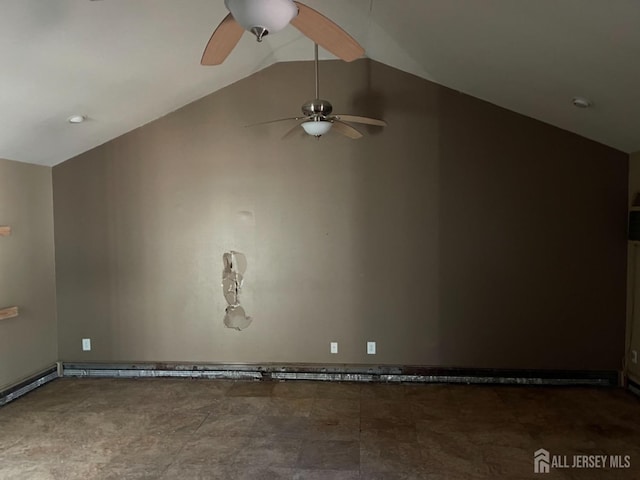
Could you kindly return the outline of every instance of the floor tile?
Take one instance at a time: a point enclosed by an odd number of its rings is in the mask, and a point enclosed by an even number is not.
[[[183,447],[178,453],[175,458],[175,464],[184,465],[207,465],[230,464],[234,462],[240,453],[246,449],[252,438],[248,437],[206,437],[192,437],[185,442]]]
[[[265,415],[276,416],[309,416],[314,404],[314,398],[301,398],[279,397],[273,396],[268,403],[266,403],[262,413]]]
[[[285,382],[280,382],[276,383],[272,392],[273,396],[278,397],[309,398],[313,398],[316,397],[318,388],[318,382],[296,381],[289,381]]]
[[[409,442],[398,442],[390,440],[378,440],[373,442],[365,441],[361,442],[360,453],[361,472],[401,472],[410,470],[416,466],[420,466],[422,463],[421,449],[417,444]]]
[[[297,466],[302,468],[315,469],[348,470],[359,470],[360,464],[360,443],[357,441],[346,441],[308,440],[303,443],[298,460]]]
[[[417,442],[417,431],[415,422],[403,419],[373,418],[362,418],[361,423],[361,440],[393,440],[401,442]]]
[[[235,382],[226,392],[226,396],[233,397],[258,397],[271,396],[275,387],[275,383],[271,382],[262,382],[256,381],[254,382]]]
[[[395,400],[363,399],[361,402],[361,417],[366,418],[383,419],[402,422],[403,421],[412,421],[414,418],[413,410],[409,406],[407,402]]]
[[[168,413],[147,415],[146,422],[145,432],[152,435],[186,435],[196,432],[209,416],[209,414],[193,412],[187,413],[174,412]],[[140,428],[140,423],[135,424]]]
[[[405,400],[406,394],[404,385],[398,384],[379,384],[374,383],[370,384],[363,384],[360,389],[360,395],[361,399],[375,399],[398,400]]]
[[[410,480],[471,480],[491,478],[542,478],[532,471],[534,450],[545,448],[556,454],[631,454],[632,469],[612,471],[555,469],[544,477],[551,480],[640,479],[640,400],[620,389],[444,385],[412,385],[300,382],[257,382],[180,379],[64,379],[54,381],[0,409],[0,478],[39,480],[261,479]]]
[[[314,400],[310,413],[310,416],[315,417],[328,417],[332,418],[339,417],[345,417],[352,418],[360,416],[360,401],[357,399],[340,399],[318,398]]]
[[[197,412],[202,413],[208,413],[216,415],[262,415],[271,405],[271,398],[265,396],[257,397],[231,396],[233,397],[211,398],[207,405],[198,409]]]
[[[360,440],[360,419],[358,416],[352,417],[345,416],[339,417],[309,417],[307,426],[306,437],[312,439],[337,440]]]
[[[160,480],[230,480],[234,477],[229,477],[228,466],[221,464],[206,464],[200,463],[196,464],[180,463],[174,463],[166,469],[160,477]]]
[[[318,382],[316,394],[316,398],[333,399],[351,399],[358,400],[360,397],[360,391],[361,385],[357,383],[346,383]]]
[[[231,466],[226,468],[224,472],[226,476],[223,478],[230,480],[291,480],[294,475],[293,469],[269,466],[263,467]]]
[[[301,446],[299,439],[282,437],[274,438],[259,437],[257,438],[251,438],[243,447],[234,458],[235,465],[250,466],[266,466],[295,467]]]
[[[298,469],[293,472],[292,480],[360,480],[360,474],[359,470],[350,471],[340,470],[314,469]]]
[[[166,470],[165,464],[157,465],[128,463],[124,464],[116,462],[99,465],[96,477],[87,476],[83,478],[86,480],[93,478],[101,480],[158,480]]]
[[[235,415],[215,414],[211,413],[195,432],[198,437],[209,436],[249,436],[253,434],[254,428],[258,418],[262,418],[255,415]]]
[[[146,434],[133,437],[125,443],[123,448],[111,457],[110,463],[126,465],[152,465],[158,467],[162,466],[167,467],[176,459],[179,453],[185,445],[189,437],[185,436],[151,435]]]
[[[254,425],[253,433],[257,436],[277,437],[300,438],[308,438],[310,431],[310,422],[308,418],[304,417],[290,416],[265,416],[259,418]]]
[[[81,480],[102,478],[101,473],[102,466],[85,462],[71,462],[58,460],[51,462],[22,462],[6,461],[0,463],[0,478],[8,480]]]

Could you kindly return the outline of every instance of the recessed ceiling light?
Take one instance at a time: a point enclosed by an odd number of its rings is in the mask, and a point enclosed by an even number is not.
[[[76,124],[84,122],[87,118],[85,115],[72,115],[67,119],[69,123]]]
[[[572,99],[572,103],[575,107],[582,108],[588,108],[592,106],[592,102],[588,99],[583,97],[575,97]]]

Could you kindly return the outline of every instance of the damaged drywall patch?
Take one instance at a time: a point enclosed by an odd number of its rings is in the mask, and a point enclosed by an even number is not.
[[[225,310],[224,323],[226,327],[235,329],[240,331],[248,327],[252,323],[252,318],[246,315],[244,308],[240,304],[239,298],[245,273],[247,268],[247,263],[246,256],[239,252],[231,251],[223,254],[222,288],[224,297],[228,304]]]

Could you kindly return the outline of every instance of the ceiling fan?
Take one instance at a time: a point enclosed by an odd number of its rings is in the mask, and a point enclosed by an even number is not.
[[[363,134],[347,122],[379,126],[383,127],[387,125],[385,121],[368,117],[346,114],[332,114],[333,108],[331,102],[319,98],[318,52],[318,45],[317,42],[314,46],[315,80],[315,99],[309,101],[302,105],[302,110],[303,116],[286,118],[257,123],[248,126],[261,125],[285,121],[296,120],[300,122],[290,129],[282,138],[286,138],[296,132],[300,125],[307,134],[318,138],[333,129],[337,132],[353,139],[357,139],[362,138]]]
[[[335,23],[315,10],[297,1],[289,0],[225,0],[225,6],[230,12],[222,21],[213,33],[204,51],[201,61],[201,65],[219,65],[224,61],[239,41],[245,30],[254,34],[260,43],[263,37],[281,30],[290,23],[306,36],[342,60],[349,62],[361,57],[364,53],[364,49],[347,33]]]

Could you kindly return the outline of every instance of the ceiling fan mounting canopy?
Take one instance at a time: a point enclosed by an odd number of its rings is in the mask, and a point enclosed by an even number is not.
[[[260,42],[263,36],[280,31],[288,25],[298,14],[298,9],[293,0],[225,0],[225,5],[232,15],[235,20],[246,30],[253,33]]]
[[[331,114],[333,110],[332,104],[329,101],[321,99],[316,99],[309,101],[302,106],[302,111],[305,116],[312,117],[325,117]]]

